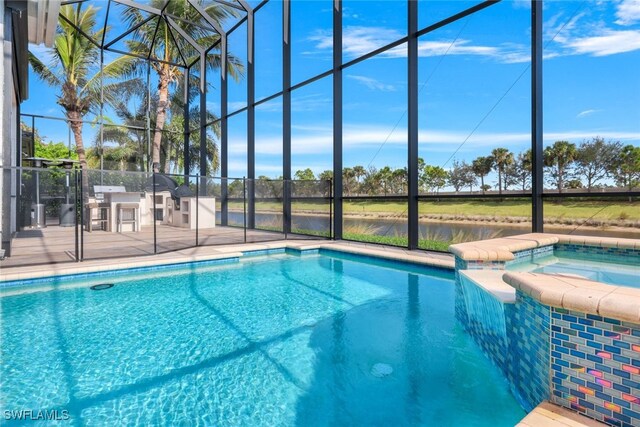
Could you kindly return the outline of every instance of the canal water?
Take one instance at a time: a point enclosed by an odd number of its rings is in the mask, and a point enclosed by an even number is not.
[[[462,237],[467,241],[501,237],[529,233],[531,229],[529,224],[455,223],[432,222],[420,221],[419,226],[421,238],[446,241]],[[343,226],[345,230],[354,229],[362,230],[366,234],[385,236],[407,236],[407,226],[406,217],[396,218],[344,218]],[[330,220],[328,215],[324,216],[301,214],[292,214],[292,229],[320,231],[329,231]],[[640,229],[634,228],[610,230],[608,229],[578,228],[571,234],[609,237],[632,238],[640,238]],[[256,226],[271,229],[282,226],[282,214],[276,213],[256,213]],[[243,226],[243,213],[229,211],[229,225]],[[567,234],[574,228],[568,228],[551,225],[545,225],[545,232]],[[217,212],[218,222],[221,214]]]

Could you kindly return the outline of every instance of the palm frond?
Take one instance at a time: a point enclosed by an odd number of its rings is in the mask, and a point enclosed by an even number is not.
[[[29,62],[32,68],[37,75],[46,83],[51,86],[59,86],[62,84],[59,78],[38,58],[30,51],[28,52],[29,58]]]
[[[100,81],[109,78],[132,78],[137,75],[137,70],[144,67],[144,60],[126,55],[121,55],[109,63],[104,65],[101,71],[99,71],[89,78],[81,89],[81,92],[94,90],[96,86],[100,86]]]

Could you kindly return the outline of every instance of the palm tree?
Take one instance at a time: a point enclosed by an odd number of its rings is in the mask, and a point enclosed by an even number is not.
[[[154,135],[152,145],[152,160],[154,171],[159,173],[162,136],[171,99],[170,86],[179,81],[183,71],[181,67],[169,64],[177,64],[184,61],[190,63],[198,58],[196,51],[191,52],[187,49],[180,50],[173,40],[173,33],[164,20],[158,18],[157,25],[142,25],[132,33],[134,39],[127,42],[130,51],[139,55],[148,56],[152,60],[151,67],[158,77],[157,103]],[[191,6],[187,0],[173,0],[166,4],[166,12],[179,19],[181,28],[193,38],[201,47],[206,48],[218,42],[219,36],[213,29],[209,31],[196,24],[201,21],[201,17],[195,8]],[[227,18],[235,15],[233,9],[217,3],[212,2],[208,5],[201,6],[211,18],[220,23]],[[130,7],[124,15],[125,21],[131,28],[145,21],[145,16],[137,9]],[[242,77],[243,67],[239,60],[232,55],[228,55],[227,66],[230,75],[237,80]],[[219,51],[212,51],[207,55],[206,64],[207,69],[219,68],[222,58]],[[165,5],[165,0],[151,0],[149,5],[158,9],[163,9]],[[142,67],[138,67],[138,72],[142,72]],[[150,53],[149,46],[154,46]]]
[[[550,170],[552,178],[557,186],[558,192],[561,193],[564,186],[564,181],[568,174],[568,167],[575,161],[577,154],[577,150],[576,145],[567,141],[556,141],[553,145],[545,148],[544,153],[544,163]]]
[[[385,166],[377,172],[377,178],[383,186],[384,195],[386,196],[391,188],[390,188],[392,183],[393,177],[393,171],[389,166]]]
[[[514,158],[513,154],[508,149],[504,148],[496,148],[492,150],[491,158],[493,167],[498,171],[498,178],[499,194],[502,194],[503,184],[503,174],[506,167],[514,163]]]
[[[121,146],[126,145],[132,153],[128,161],[136,164],[132,170],[138,170],[147,171],[145,160],[147,141],[146,132],[141,131],[140,128],[146,122],[147,114],[147,105],[149,101],[149,94],[147,88],[146,83],[139,79],[128,80],[126,92],[119,98],[117,103],[113,106],[113,110],[124,126],[105,125],[101,136],[97,135],[95,142],[96,147],[102,146],[106,153],[110,147],[104,147],[104,143],[109,142],[115,143]],[[154,101],[152,98],[151,102],[153,106]],[[109,121],[105,117],[104,122]]]
[[[183,90],[181,82],[171,98],[171,116],[168,122],[165,122],[164,128],[165,146],[161,147],[161,159],[164,158],[164,173],[178,173],[178,169],[184,169],[184,159],[182,155],[185,141],[184,137],[185,123],[183,114],[184,104],[182,97]],[[190,119],[189,128],[191,129],[188,149],[190,161],[189,170],[184,170],[184,173],[194,173],[200,164],[200,115],[197,108],[192,108],[189,115]],[[220,138],[220,126],[218,122],[208,126],[205,143],[205,154],[207,163],[211,165],[210,171],[214,173],[219,170],[219,149],[213,136]],[[206,115],[206,124],[215,121],[215,116],[207,110]],[[191,96],[198,92],[198,85],[190,85]],[[151,105],[155,106],[158,102],[157,97],[153,97]],[[153,126],[154,122],[151,120]]]
[[[60,15],[68,20],[60,19],[53,47],[48,50],[52,62],[45,64],[30,51],[29,60],[35,73],[48,85],[60,88],[57,103],[63,108],[75,140],[79,163],[84,171],[88,168],[82,133],[84,115],[91,112],[96,113],[100,105],[100,79],[120,76],[131,68],[131,59],[125,56],[120,56],[110,63],[103,66],[102,71],[94,69],[95,64],[99,64],[100,50],[78,31],[76,27],[94,39],[101,39],[104,28],[95,30],[97,9],[91,6],[82,9],[83,2],[75,5],[65,5],[60,8]],[[104,85],[104,95],[107,102],[113,101],[119,83]],[[88,195],[88,173],[83,173],[83,194]]]
[[[392,173],[392,181],[394,185],[394,189],[393,191],[397,194],[403,194],[407,192],[408,171],[407,168],[397,168]]]
[[[640,185],[640,148],[630,144],[621,148],[619,155],[613,163],[609,166],[609,170],[613,177],[617,185],[624,187],[629,191]],[[632,201],[631,197],[629,197],[629,201]]]
[[[345,192],[348,196],[352,195],[353,190],[355,185],[355,174],[353,169],[348,167],[344,168],[343,169],[343,187]]]
[[[484,182],[484,177],[490,173],[492,168],[492,159],[489,155],[485,157],[479,157],[473,160],[471,167],[474,174],[480,178],[481,182],[481,188],[484,195],[486,188]]]
[[[361,183],[361,179],[366,176],[366,170],[363,166],[359,165],[357,165],[353,167],[353,171],[357,182],[356,194],[359,194],[360,192]]]
[[[333,171],[331,170],[325,170],[318,175],[318,179],[324,181],[329,181],[333,179]]]

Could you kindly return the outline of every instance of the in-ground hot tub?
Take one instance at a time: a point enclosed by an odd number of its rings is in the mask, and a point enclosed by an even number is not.
[[[593,241],[586,240],[585,244],[572,243],[557,243],[553,245],[551,251],[532,252],[529,257],[519,257],[505,264],[506,269],[512,271],[553,274],[586,279],[611,285],[640,288],[640,248],[630,247],[617,247],[618,239],[613,239],[608,246],[602,246],[602,239],[593,239]],[[625,246],[632,246],[631,242]]]
[[[608,424],[617,426],[640,425],[640,282],[640,240],[603,238],[541,234],[529,234],[451,246],[451,250],[456,256],[457,314],[483,349],[505,373],[515,391],[531,407],[546,399]],[[468,301],[478,301],[478,292],[492,303],[479,306]]]

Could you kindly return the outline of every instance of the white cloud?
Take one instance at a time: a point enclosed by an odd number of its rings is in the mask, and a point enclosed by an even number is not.
[[[357,75],[347,75],[347,77],[357,81],[367,87],[368,89],[386,92],[391,92],[396,90],[395,86],[381,82],[373,78]]]
[[[548,21],[543,24],[543,28],[545,32],[545,38],[549,40],[553,40],[557,43],[562,44],[566,42],[569,36],[570,32],[576,29],[578,21],[588,14],[585,12],[581,12],[570,18],[568,22],[565,22],[565,15],[561,12],[551,17]]]
[[[277,98],[260,104],[255,107],[256,112],[281,112],[283,109],[282,98]]]
[[[590,139],[597,135],[599,135],[606,139],[625,141],[640,141],[640,132],[608,132],[599,130],[597,131],[591,131],[587,130],[585,131],[552,132],[545,133],[544,137],[545,141],[567,140],[579,142],[585,139]]]
[[[615,22],[616,24],[625,26],[634,24],[640,20],[640,0],[622,0],[618,5],[616,12],[616,17],[618,18]]]
[[[213,101],[208,101],[206,102],[207,110],[210,111],[220,111],[220,103]]]
[[[418,51],[420,56],[438,56],[447,54],[454,55],[468,55],[491,56],[496,56],[499,50],[498,48],[486,46],[477,46],[471,45],[469,40],[460,39],[454,42],[448,40],[442,41],[423,41],[418,44]]]
[[[587,54],[595,56],[604,56],[628,52],[640,49],[640,30],[633,30],[617,31],[604,29],[601,34],[590,36],[576,38],[572,40],[568,40],[565,45],[573,50],[575,54]]]
[[[456,41],[448,40],[418,41],[418,56],[425,57],[448,55],[470,55],[488,57],[506,63],[526,62],[530,60],[529,50],[524,46],[513,44],[504,44],[497,46],[476,45],[470,40],[460,39]],[[359,57],[403,37],[401,33],[396,30],[382,27],[367,27],[349,26],[344,28],[343,39],[344,52],[348,58]],[[315,41],[317,50],[327,50],[332,48],[333,40],[330,32],[320,31],[309,39]],[[397,58],[406,57],[408,47],[404,44],[383,52],[379,57],[388,58]]]
[[[512,0],[510,3],[514,9],[530,9],[531,7],[531,2],[528,0]]]
[[[363,55],[403,37],[404,35],[397,30],[381,27],[346,26],[343,30],[343,51],[346,56],[352,58],[358,57]],[[319,30],[308,39],[316,42],[316,49],[320,50],[331,49],[333,46],[333,37],[331,31]]]
[[[585,11],[570,18],[569,22],[565,22],[566,16],[561,13],[552,16],[545,24],[545,38],[550,41],[553,37],[554,43],[545,48],[544,59],[550,59],[563,56],[578,55],[604,56],[628,52],[640,49],[640,30],[631,29],[625,30],[616,30],[597,22],[584,22],[589,13]],[[504,43],[493,46],[477,43],[470,39],[461,39],[455,40],[443,39],[439,40],[421,40],[418,44],[419,56],[426,57],[449,55],[462,55],[488,58],[503,63],[525,63],[530,61],[530,50],[529,46],[512,43]],[[403,37],[402,33],[393,29],[382,27],[346,26],[343,31],[343,43],[345,56],[349,58],[359,57]],[[623,0],[618,6],[616,24],[627,25],[640,20],[640,0]],[[318,31],[309,39],[315,42],[315,50],[323,52],[332,49],[333,39],[330,31]],[[404,44],[380,53],[379,58],[400,58],[407,56],[407,46]]]
[[[580,118],[581,118],[592,115],[593,114],[601,111],[603,110],[595,109],[589,109],[581,112],[575,117]]]
[[[246,107],[248,102],[244,101],[230,101],[232,102],[228,102],[228,107],[227,107],[229,112],[233,112],[241,109]]]
[[[327,94],[322,93],[306,94],[300,95],[295,92],[292,94],[291,105],[292,111],[296,112],[319,111],[323,111],[332,108],[332,99],[324,96]]]
[[[584,11],[570,18],[569,22],[565,22],[566,18],[562,12],[553,16],[544,24],[546,29],[545,38],[549,40],[553,40],[553,44],[545,48],[545,57],[554,57],[574,55],[606,56],[634,51],[640,49],[640,30],[634,29],[622,30],[608,27],[605,23],[589,18],[591,15],[589,11]],[[629,25],[640,19],[640,0],[623,0],[617,4],[616,15],[618,19],[615,24],[624,25]]]

